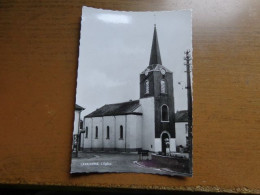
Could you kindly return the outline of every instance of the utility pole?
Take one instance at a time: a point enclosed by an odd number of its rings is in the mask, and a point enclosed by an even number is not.
[[[187,91],[187,95],[188,111],[188,132],[187,145],[189,153],[189,171],[191,175],[193,171],[192,168],[193,163],[192,154],[192,136],[193,138],[192,131],[192,97],[191,80],[190,76],[191,70],[191,62],[192,58],[190,52],[191,52],[190,50],[186,50],[184,53],[185,55],[184,59],[185,61],[184,65],[186,66],[187,80],[187,88],[186,86]]]

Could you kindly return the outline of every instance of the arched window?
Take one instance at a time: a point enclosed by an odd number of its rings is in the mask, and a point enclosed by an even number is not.
[[[121,124],[120,129],[120,139],[123,139],[123,126]]]
[[[161,80],[161,93],[167,93],[167,88],[166,81],[165,80]]]
[[[110,139],[110,129],[108,125],[107,128],[107,139]]]
[[[161,108],[161,120],[164,121],[169,121],[169,110],[167,105],[163,105]]]
[[[148,94],[149,94],[149,81],[147,79],[145,82],[145,93]]]
[[[96,126],[95,138],[98,139],[98,127]]]
[[[88,138],[88,127],[86,127],[85,138]]]

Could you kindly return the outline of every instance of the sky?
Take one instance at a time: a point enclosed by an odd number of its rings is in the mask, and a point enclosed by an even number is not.
[[[86,7],[82,7],[82,15],[78,64],[78,71],[76,97],[76,103],[85,108],[81,115],[83,117],[106,104],[119,103],[139,99],[139,78],[140,74],[149,64],[154,27],[156,25],[161,57],[163,66],[164,66],[173,72],[175,111],[187,109],[186,76],[184,62],[184,51],[188,49],[192,50],[192,22],[190,10],[154,12],[129,12],[105,10]]]

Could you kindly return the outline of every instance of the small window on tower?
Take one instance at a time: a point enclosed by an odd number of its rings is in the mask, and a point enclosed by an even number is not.
[[[166,81],[165,80],[161,80],[161,93],[167,93],[166,86]]]
[[[149,94],[149,81],[147,79],[145,82],[145,93],[148,94]]]

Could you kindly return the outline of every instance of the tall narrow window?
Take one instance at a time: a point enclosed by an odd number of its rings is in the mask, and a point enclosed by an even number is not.
[[[123,139],[123,126],[121,124],[120,129],[120,139]]]
[[[98,127],[96,126],[95,138],[98,139]]]
[[[145,93],[148,94],[149,94],[149,81],[147,79],[145,82]]]
[[[165,80],[161,80],[161,93],[167,93],[166,85],[166,81]]]
[[[110,130],[108,125],[107,128],[107,139],[110,139]]]
[[[161,108],[161,113],[162,121],[169,121],[169,113],[168,106],[167,105],[163,105]]]
[[[85,138],[88,138],[88,127],[86,127]]]

